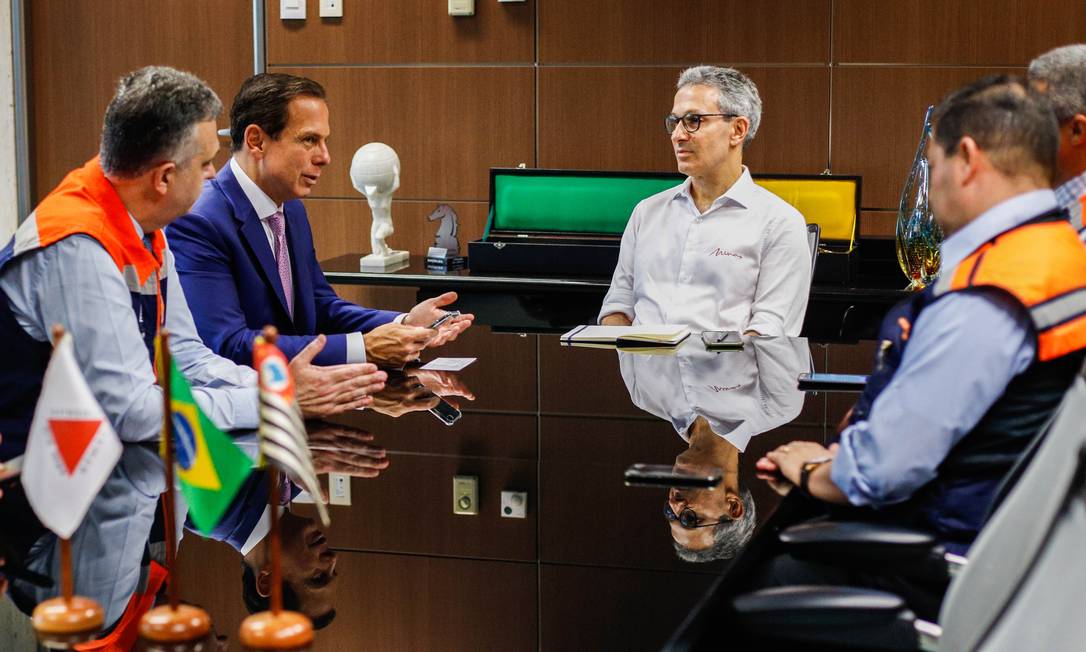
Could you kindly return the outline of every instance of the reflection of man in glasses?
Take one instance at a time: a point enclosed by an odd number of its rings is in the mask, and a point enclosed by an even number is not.
[[[665,118],[679,172],[690,177],[680,185],[647,198],[635,206],[622,238],[620,254],[611,285],[600,311],[600,324],[613,325],[677,323],[699,330],[724,329],[768,335],[799,335],[807,304],[811,270],[804,217],[777,196],[755,184],[743,161],[744,148],[752,141],[760,123],[762,103],[753,81],[735,69],[697,66],[681,73],[671,113]]]
[[[703,489],[671,489],[665,509],[678,556],[686,561],[701,562],[733,557],[749,540],[755,528],[754,506],[749,490],[739,488],[739,455],[746,448],[751,438],[794,419],[803,408],[804,394],[796,389],[797,375],[810,369],[810,350],[805,338],[745,338],[742,350],[721,352],[711,351],[695,343],[682,346],[674,356],[651,356],[619,351],[619,369],[635,406],[668,421],[690,446],[676,460],[676,469],[694,471],[706,466],[724,469],[723,483],[712,491]]]
[[[746,546],[753,534],[756,523],[754,503],[750,491],[739,486],[739,450],[726,439],[715,434],[704,417],[698,417],[688,432],[690,447],[676,458],[675,465],[677,469],[696,472],[704,467],[716,467],[724,470],[721,484],[711,490],[707,489],[672,488],[669,492],[664,515],[668,519],[677,556],[685,561],[698,563],[733,558]]]

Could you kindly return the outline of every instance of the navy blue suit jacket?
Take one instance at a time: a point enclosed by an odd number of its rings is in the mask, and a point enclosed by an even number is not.
[[[211,350],[237,363],[252,366],[252,342],[265,325],[274,325],[280,331],[278,345],[290,360],[320,332],[329,336],[325,347],[315,360],[316,364],[338,364],[346,361],[346,333],[367,332],[394,319],[399,313],[365,308],[339,298],[325,279],[318,263],[306,212],[300,200],[290,200],[283,205],[294,286],[294,316],[292,321],[287,310],[285,295],[267,235],[253,207],[227,164],[205,186],[192,211],[169,226],[166,232],[179,277],[201,338]]]

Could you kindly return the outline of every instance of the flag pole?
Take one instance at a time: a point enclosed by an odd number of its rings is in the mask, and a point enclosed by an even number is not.
[[[269,552],[272,584],[271,588],[270,605],[272,614],[278,616],[282,609],[281,547],[281,541],[279,529],[279,472],[277,467],[267,461],[269,483],[268,500],[270,518],[269,539]],[[264,340],[270,344],[276,345],[278,334],[274,327],[266,326],[262,333]]]
[[[183,605],[179,603],[179,577],[176,558],[176,494],[174,484],[174,435],[173,428],[171,382],[172,365],[169,346],[169,331],[163,327],[159,333],[158,364],[159,383],[163,392],[163,454],[165,469],[165,490],[162,495],[162,500],[166,554],[168,604],[147,611],[140,620],[139,629],[140,637],[146,641],[175,644],[201,639],[210,633],[210,618],[206,611],[193,605]]]
[[[159,368],[160,382],[163,392],[163,432],[165,472],[165,491],[162,496],[163,504],[167,574],[167,586],[170,609],[176,611],[179,601],[179,582],[176,571],[176,530],[175,511],[176,505],[174,473],[174,440],[171,395],[171,356],[169,346],[169,331],[164,328],[161,332]]]
[[[281,471],[263,452],[263,439],[261,445],[261,456],[268,472],[268,507],[270,520],[267,544],[268,559],[271,573],[270,610],[250,615],[242,623],[239,629],[239,639],[245,649],[252,650],[308,650],[313,638],[312,622],[303,614],[283,609],[282,600],[281,555],[281,540],[279,528],[279,480]],[[260,337],[256,338],[258,347],[266,343],[274,346],[277,339],[277,330],[271,326],[265,326]],[[261,439],[264,435],[264,417],[262,413],[261,418]],[[262,374],[262,367],[258,364],[257,373]],[[261,376],[261,393],[265,390]]]

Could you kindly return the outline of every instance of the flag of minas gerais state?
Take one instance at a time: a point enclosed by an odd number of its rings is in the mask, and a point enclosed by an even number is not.
[[[171,416],[173,424],[176,475],[180,489],[188,505],[189,518],[200,532],[208,535],[220,521],[252,468],[252,460],[199,409],[189,385],[170,357]]]

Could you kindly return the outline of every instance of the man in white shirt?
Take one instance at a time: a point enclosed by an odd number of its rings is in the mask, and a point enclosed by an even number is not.
[[[1072,225],[1079,230],[1081,237],[1086,238],[1086,44],[1073,44],[1054,49],[1034,59],[1029,65],[1029,79],[1034,88],[1048,98],[1059,124],[1060,143],[1057,162],[1056,195],[1061,207],[1068,211]]]
[[[735,330],[751,334],[799,336],[809,294],[811,267],[804,217],[790,205],[754,183],[742,159],[744,147],[752,141],[760,124],[761,102],[756,86],[745,75],[731,68],[700,66],[685,70],[679,78],[671,114],[665,119],[680,172],[690,177],[682,184],[642,200],[634,209],[623,236],[618,264],[598,318],[602,325],[679,323],[696,330]]]

